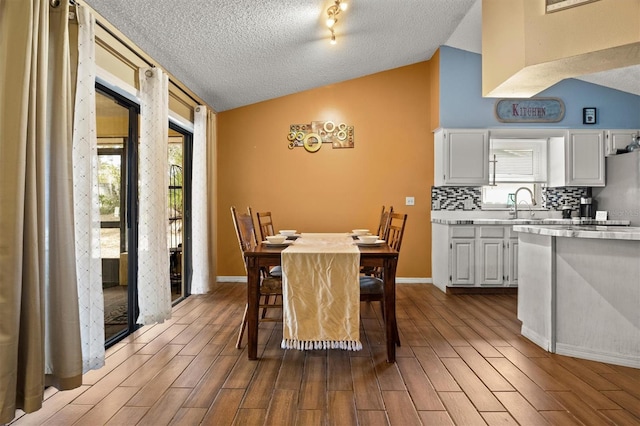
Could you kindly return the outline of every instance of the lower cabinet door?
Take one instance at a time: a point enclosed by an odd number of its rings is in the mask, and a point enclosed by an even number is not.
[[[504,246],[503,239],[479,239],[479,255],[478,266],[479,276],[477,282],[480,285],[500,286],[504,284]]]
[[[451,285],[462,285],[467,286],[475,284],[475,248],[475,239],[458,239],[456,238],[451,240],[451,275],[450,279]]]

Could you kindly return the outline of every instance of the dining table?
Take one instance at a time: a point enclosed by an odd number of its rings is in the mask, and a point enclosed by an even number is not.
[[[360,266],[379,268],[382,272],[382,277],[384,284],[384,296],[383,300],[385,336],[386,338],[387,362],[394,363],[396,358],[397,327],[396,322],[396,271],[399,252],[385,243],[368,246],[357,244],[360,256]],[[282,264],[282,251],[286,250],[286,246],[273,246],[263,243],[257,245],[252,249],[244,251],[244,255],[247,268],[247,343],[248,359],[253,360],[258,359],[258,341],[259,307],[261,270]]]

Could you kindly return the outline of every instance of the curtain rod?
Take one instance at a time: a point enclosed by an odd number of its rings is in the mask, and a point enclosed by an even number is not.
[[[149,66],[156,67],[157,65],[152,62],[133,48],[117,34],[106,25],[96,18],[96,24],[98,25],[111,36],[115,38],[119,43],[143,61]],[[181,87],[177,80],[174,80],[173,83],[181,92],[198,105],[204,104],[201,100],[196,99]],[[93,9],[85,3],[77,0],[70,0],[70,5],[75,5],[82,3],[85,7],[89,7],[94,14],[95,12]],[[60,0],[50,0],[50,4],[57,3],[59,6]],[[214,111],[212,108],[207,105],[208,108]],[[168,80],[171,82],[171,78]]]

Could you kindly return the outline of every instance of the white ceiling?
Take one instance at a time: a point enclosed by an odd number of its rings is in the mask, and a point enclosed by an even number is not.
[[[349,0],[349,9],[340,15],[336,29],[337,45],[329,45],[329,32],[324,25],[326,10],[333,0],[208,0],[84,0],[89,5],[162,66],[218,112],[427,60],[442,44],[481,54],[481,0]],[[583,80],[640,95],[640,67],[631,68],[584,76]]]

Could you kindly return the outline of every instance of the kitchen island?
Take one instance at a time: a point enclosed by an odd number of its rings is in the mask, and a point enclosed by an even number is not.
[[[640,227],[584,225],[517,225],[512,229],[518,233],[518,317],[522,322],[521,334],[549,352],[626,366],[640,368]]]

